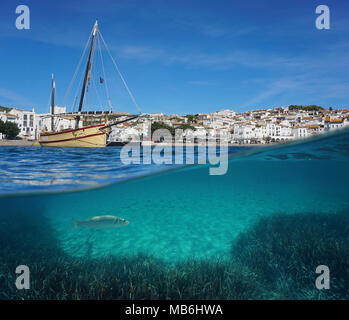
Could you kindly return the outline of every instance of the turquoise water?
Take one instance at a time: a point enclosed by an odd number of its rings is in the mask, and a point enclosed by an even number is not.
[[[106,257],[128,257],[143,254],[158,258],[171,265],[188,260],[231,261],[231,244],[261,219],[279,214],[284,215],[294,215],[308,213],[331,215],[349,211],[348,183],[349,179],[349,131],[343,131],[331,136],[298,144],[276,148],[259,148],[241,156],[231,156],[227,174],[220,176],[209,175],[209,165],[192,166],[113,184],[99,188],[73,192],[0,197],[1,217],[11,216],[14,220],[17,214],[20,220],[24,216],[34,219],[34,223],[49,230],[63,254],[76,259],[102,259]],[[105,214],[115,215],[126,219],[131,223],[123,228],[112,230],[90,230],[81,228],[73,231],[72,218],[86,219],[92,216]],[[29,149],[26,154],[36,156],[37,149]],[[10,250],[21,250],[18,244]],[[2,247],[8,245],[3,237]],[[78,159],[81,151],[74,151]],[[44,265],[46,261],[35,261]],[[18,232],[32,232],[22,229]],[[292,225],[286,230],[293,231]],[[35,166],[41,166],[39,160]],[[117,166],[109,170],[117,170]]]
[[[125,161],[121,161],[120,156],[121,147],[98,148],[94,149],[84,148],[54,148],[24,147],[4,146],[0,148],[0,194],[11,194],[41,192],[69,191],[87,189],[131,179],[167,170],[174,167],[178,167],[181,165],[175,165],[175,156],[173,147],[172,154],[173,161],[169,164],[165,163],[160,165],[153,162],[151,164],[143,165],[143,149],[141,149],[140,158],[141,165],[137,164],[125,164]],[[185,149],[184,147],[182,157],[177,157],[185,164],[187,157],[193,157],[194,163],[198,163],[198,147]],[[251,148],[241,147],[229,147],[228,152],[232,154]],[[167,154],[163,154],[165,161],[168,157]]]

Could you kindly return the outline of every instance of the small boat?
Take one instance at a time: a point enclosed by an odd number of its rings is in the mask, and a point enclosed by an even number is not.
[[[96,21],[93,27],[89,40],[90,42],[89,51],[80,98],[79,108],[77,113],[71,113],[69,117],[75,119],[75,128],[71,128],[57,131],[55,130],[54,119],[56,117],[65,117],[61,114],[55,114],[55,82],[52,74],[51,101],[51,132],[42,132],[39,137],[39,142],[41,146],[54,147],[90,147],[95,148],[106,147],[107,143],[107,136],[111,131],[111,127],[116,125],[136,119],[140,116],[140,111],[124,79],[120,73],[102,36],[102,39],[123,82],[132,100],[136,106],[139,112],[139,114],[120,120],[108,123],[108,113],[98,112],[101,118],[104,116],[104,122],[96,124],[83,126],[83,118],[84,116],[82,112],[84,102],[84,98],[91,75],[92,55],[93,57],[96,39],[99,34],[98,21]],[[100,78],[102,83],[103,78]],[[109,96],[107,101],[110,101]]]
[[[129,142],[121,141],[110,141],[112,142],[108,142],[107,145],[109,147],[119,146],[123,146],[127,144]]]

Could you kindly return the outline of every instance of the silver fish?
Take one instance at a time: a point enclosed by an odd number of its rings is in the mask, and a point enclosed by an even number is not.
[[[119,217],[109,215],[106,215],[102,216],[95,216],[90,218],[86,220],[80,220],[73,218],[73,220],[75,224],[73,229],[75,229],[79,227],[86,227],[90,229],[106,229],[119,228],[125,226],[129,224],[129,221]]]

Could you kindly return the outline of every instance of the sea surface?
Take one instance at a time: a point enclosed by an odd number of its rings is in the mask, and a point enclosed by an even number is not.
[[[176,155],[176,148],[167,147],[162,153],[158,153],[163,160],[161,165],[153,161],[149,164],[143,164],[143,148],[140,147],[139,164],[132,163],[128,164],[127,159],[138,159],[137,149],[130,146],[130,154],[121,154],[121,147],[93,148],[48,148],[25,146],[2,146],[0,150],[0,195],[9,194],[40,192],[71,191],[98,187],[132,179],[156,173],[185,165],[188,159],[193,159],[191,163],[198,163],[199,147],[177,148],[183,152]],[[232,154],[251,149],[251,147],[241,147],[237,146],[224,149],[226,153]],[[153,148],[151,150],[159,150],[163,147]],[[217,145],[217,155],[219,155],[219,149]],[[206,159],[208,151],[206,148]],[[175,164],[176,156],[178,160]]]
[[[349,214],[349,131],[340,131],[330,135],[293,144],[274,147],[244,148],[229,148],[228,172],[224,175],[209,175],[210,164],[185,166],[177,165],[124,165],[120,160],[120,148],[92,149],[48,149],[37,147],[0,147],[0,226],[3,230],[0,240],[2,260],[6,262],[6,252],[17,252],[10,265],[35,263],[35,268],[47,268],[45,257],[33,258],[37,252],[31,252],[39,242],[41,250],[45,250],[46,240],[48,249],[54,244],[64,256],[80,261],[79,259],[103,259],[107,257],[133,257],[140,254],[153,257],[170,266],[183,261],[232,261],[232,242],[258,235],[253,226],[275,216],[290,217],[291,221],[283,231],[264,228],[269,235],[276,235],[270,247],[271,252],[283,236],[291,239],[301,217],[313,214],[334,217],[335,223],[337,214]],[[73,218],[83,220],[95,216],[109,214],[129,220],[129,225],[119,229],[105,230],[74,229]],[[331,233],[343,228],[348,236],[349,227],[326,222],[321,227],[331,225]],[[295,281],[294,269],[287,269],[287,274],[282,281]],[[316,240],[303,249],[313,253],[318,249]],[[292,251],[294,257],[287,256],[287,264],[297,260],[300,251]],[[293,238],[300,243],[307,243],[311,235],[304,233],[305,239]],[[311,265],[311,276],[315,277],[315,266]],[[16,237],[8,232],[9,228],[16,231]],[[347,251],[342,259],[349,262]],[[266,264],[274,263],[270,256]],[[310,253],[303,251],[302,258]],[[310,233],[314,228],[307,222],[309,226]],[[2,298],[13,297],[3,294]],[[313,289],[315,280],[310,282]],[[39,236],[44,229],[44,236]],[[33,246],[29,246],[32,238]]]

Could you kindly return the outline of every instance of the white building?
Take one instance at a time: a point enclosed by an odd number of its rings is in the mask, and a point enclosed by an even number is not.
[[[132,141],[140,141],[142,133],[141,131],[133,127],[125,125],[121,126],[123,127],[112,127],[112,130],[108,138],[108,142],[117,142],[122,141],[122,142],[134,140]]]
[[[238,143],[250,143],[251,141],[251,139],[255,138],[254,132],[255,126],[244,124],[237,124],[239,125],[234,125],[234,128],[232,138],[233,142]]]
[[[294,136],[292,132],[292,128],[287,126],[281,126],[280,131],[280,137],[281,141],[293,140],[294,138]]]
[[[13,122],[17,124],[20,130],[19,137],[27,139],[32,140],[36,139],[37,135],[36,116],[34,109],[31,110],[33,111],[26,111],[15,108],[13,108],[7,113],[11,115],[7,117],[7,121]]]
[[[295,139],[299,139],[307,137],[309,134],[308,129],[305,127],[297,126],[299,127],[292,128],[292,132],[295,138]]]
[[[330,119],[330,117],[326,117],[325,121],[324,122],[324,130],[327,131],[337,130],[343,128],[347,126],[349,126],[349,117],[337,119]]]
[[[257,140],[261,142],[268,136],[268,133],[266,125],[256,125],[254,132],[254,135]]]
[[[222,110],[215,112],[215,114],[221,117],[225,117],[230,118],[235,117],[236,113],[236,112],[232,110],[226,109],[227,110]]]
[[[6,112],[1,112],[0,115],[0,120],[2,120],[4,122],[8,122],[17,123],[15,124],[19,125],[18,118],[17,116]]]
[[[150,113],[149,116],[151,120],[156,121],[163,121],[165,117],[166,116],[162,113]]]

